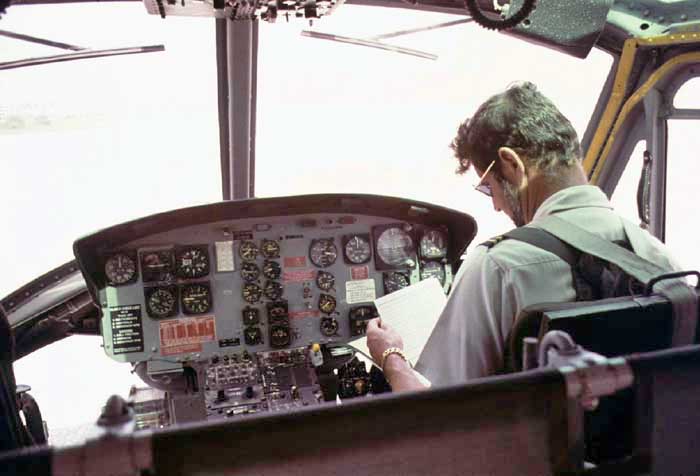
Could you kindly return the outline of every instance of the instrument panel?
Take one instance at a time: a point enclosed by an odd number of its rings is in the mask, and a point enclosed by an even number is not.
[[[427,278],[437,277],[447,293],[452,283],[453,266],[477,229],[469,215],[421,203],[385,197],[330,195],[325,206],[316,196],[290,197],[232,202],[170,212],[164,215],[177,218],[175,226],[163,226],[162,215],[120,225],[75,242],[76,255],[94,297],[102,312],[102,332],[106,354],[118,361],[138,362],[163,359],[178,362],[207,360],[242,351],[256,353],[320,343],[345,343],[364,334],[367,320],[377,316],[373,300]],[[203,222],[202,217],[237,211],[243,203],[254,209],[257,203],[267,205],[251,214]],[[288,200],[301,201],[295,213]]]

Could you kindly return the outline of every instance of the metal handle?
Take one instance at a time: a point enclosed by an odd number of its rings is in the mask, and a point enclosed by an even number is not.
[[[691,275],[694,275],[697,279],[695,288],[700,290],[700,272],[692,270],[690,271],[682,271],[664,274],[655,277],[650,280],[647,284],[644,291],[644,295],[648,296],[652,293],[654,285],[661,281],[669,279],[673,279]]]

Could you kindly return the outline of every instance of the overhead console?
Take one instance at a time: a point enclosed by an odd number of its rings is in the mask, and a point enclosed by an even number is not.
[[[207,377],[201,384],[220,393],[236,386],[238,394],[259,395],[268,392],[263,380],[265,369],[294,367],[296,361],[301,367],[284,378],[287,383],[307,375],[306,367],[312,368],[308,349],[325,347],[329,344],[343,344],[364,334],[367,321],[378,315],[372,300],[428,278],[436,277],[447,293],[452,283],[454,267],[477,231],[475,221],[469,215],[433,205],[404,199],[367,195],[313,195],[224,202],[172,211],[118,225],[75,241],[74,252],[93,298],[101,311],[101,330],[106,354],[117,361],[146,363],[148,379],[164,371],[190,366]],[[224,402],[228,397],[219,393],[217,399]],[[345,390],[353,392],[353,380]]]

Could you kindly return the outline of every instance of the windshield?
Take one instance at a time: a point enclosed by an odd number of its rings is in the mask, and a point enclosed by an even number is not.
[[[1,29],[93,49],[164,44],[165,52],[76,61],[0,71],[0,146],[4,178],[1,190],[5,222],[0,259],[0,294],[6,295],[32,279],[73,258],[72,243],[78,237],[119,222],[170,209],[221,200],[214,19],[172,18],[167,21],[148,15],[140,3],[111,3],[90,5],[52,5],[10,8],[0,22]],[[16,362],[17,382],[31,385],[51,430],[94,420],[109,394],[126,395],[130,385],[140,382],[123,366],[104,356],[99,338],[77,336],[62,341]],[[0,62],[69,53],[64,50],[0,37]]]
[[[3,29],[96,49],[164,44],[166,52],[98,59],[3,71],[0,75],[3,104],[0,113],[0,139],[6,182],[1,192],[6,206],[6,228],[14,231],[2,236],[2,267],[14,271],[1,276],[0,286],[3,296],[52,267],[71,259],[72,240],[99,228],[155,212],[221,199],[214,20],[194,18],[159,18],[147,15],[141,3],[12,7],[1,21]],[[477,217],[480,230],[474,244],[512,227],[505,215],[494,213],[491,201],[471,190],[475,175],[455,176],[456,163],[448,146],[458,126],[486,98],[518,80],[531,80],[562,109],[582,136],[612,61],[607,55],[596,51],[581,61],[468,24],[381,40],[439,56],[434,60],[301,36],[306,23],[260,25],[255,189],[258,197],[328,192],[371,193],[407,197],[456,208]],[[128,366],[111,361],[101,352],[99,339],[72,337],[21,360],[16,367],[18,382],[31,384],[51,430],[94,420],[106,398],[115,392],[126,396],[129,385],[140,382],[130,375]],[[454,20],[454,15],[346,5],[313,25],[313,30],[361,38]],[[52,48],[0,38],[1,61],[66,52]]]
[[[473,215],[480,225],[475,245],[513,226],[504,214],[494,214],[492,202],[472,189],[477,175],[458,176],[453,173],[457,165],[449,146],[460,122],[469,117],[484,100],[516,81],[532,81],[562,110],[582,137],[612,62],[610,56],[595,49],[586,60],[575,59],[468,23],[380,40],[386,43],[438,55],[434,60],[302,36],[299,31],[309,29],[308,24],[261,24],[255,195],[268,196],[328,192],[373,193],[411,198],[451,207]],[[450,22],[464,17],[446,14],[345,5],[334,14],[315,24],[313,30],[357,38],[370,38],[384,34]]]

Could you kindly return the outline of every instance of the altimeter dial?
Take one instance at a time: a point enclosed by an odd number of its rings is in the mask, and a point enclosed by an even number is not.
[[[208,275],[210,267],[208,248],[205,246],[198,246],[196,247],[188,247],[180,249],[176,253],[176,262],[177,274],[181,277],[190,279],[203,277]]]
[[[205,283],[198,283],[181,287],[181,299],[183,312],[186,314],[200,314],[208,312],[211,308],[212,304],[212,299],[209,285]]]
[[[368,262],[371,257],[371,247],[368,235],[352,235],[352,236],[344,238],[343,242],[344,242],[343,248],[345,260],[351,264],[362,264]]]
[[[146,308],[149,316],[155,318],[163,318],[175,315],[177,311],[177,289],[173,286],[171,287],[164,287],[146,288]]]
[[[127,253],[117,253],[108,258],[105,264],[105,275],[109,284],[114,285],[121,285],[126,284],[135,280],[137,273],[137,267],[135,259]]]

